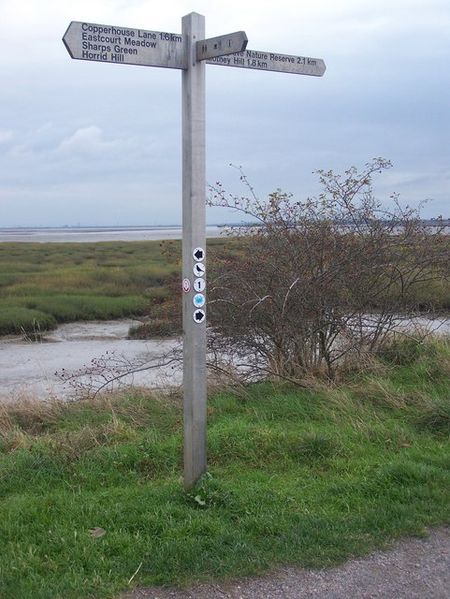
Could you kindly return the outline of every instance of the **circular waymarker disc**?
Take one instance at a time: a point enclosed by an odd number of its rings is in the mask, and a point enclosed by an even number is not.
[[[205,297],[203,294],[199,293],[197,293],[193,298],[193,303],[195,307],[200,308],[204,306],[205,304]]]
[[[206,283],[205,279],[201,278],[197,278],[194,282],[194,289],[196,292],[200,292],[204,291],[206,287]]]
[[[202,323],[205,320],[206,316],[204,310],[198,309],[193,313],[193,318],[195,323],[196,322],[198,324]]]
[[[182,283],[182,287],[184,292],[187,293],[191,290],[191,283],[189,279],[188,278],[184,278]]]
[[[193,272],[196,277],[202,277],[204,274],[206,269],[204,264],[199,262],[195,264],[193,268]]]
[[[196,261],[200,262],[204,260],[205,258],[205,251],[203,248],[199,247],[198,247],[193,250],[193,257]]]

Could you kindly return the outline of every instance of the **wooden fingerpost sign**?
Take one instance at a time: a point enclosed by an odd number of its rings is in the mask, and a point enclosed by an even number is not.
[[[206,64],[317,76],[322,76],[325,71],[325,63],[320,59],[261,51],[247,50],[247,36],[241,31],[205,40],[205,17],[193,12],[182,18],[182,34],[72,21],[62,39],[71,58],[91,61],[182,69],[182,181],[183,215],[182,228],[183,280],[183,379],[184,401],[184,486],[189,490],[206,471],[206,416],[207,412],[206,375],[206,251],[205,224],[206,186],[205,125],[205,68]]]

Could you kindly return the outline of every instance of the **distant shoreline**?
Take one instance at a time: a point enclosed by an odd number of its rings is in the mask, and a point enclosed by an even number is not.
[[[119,226],[115,227],[111,226],[104,227],[100,226],[68,227],[26,227],[0,228],[0,242],[57,243],[73,242],[77,243],[109,241],[136,241],[182,239],[182,227],[175,225],[171,226]],[[207,225],[206,230],[206,237],[218,237],[227,229],[227,225]]]
[[[140,241],[182,239],[182,225],[177,225],[93,226],[87,226],[39,227],[0,227],[0,242],[57,243],[81,243],[109,241]],[[206,225],[206,238],[214,238],[226,234],[230,229],[253,226],[258,226],[258,223],[228,223],[230,224]],[[428,227],[436,227],[437,223],[436,219],[423,219],[422,224]],[[450,227],[450,219],[443,219],[441,223],[444,227],[447,234]],[[349,223],[342,223],[344,227],[353,225]]]

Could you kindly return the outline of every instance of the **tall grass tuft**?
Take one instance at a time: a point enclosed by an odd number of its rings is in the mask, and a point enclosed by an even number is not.
[[[27,333],[28,334],[38,334],[42,331],[51,330],[56,328],[57,322],[53,315],[47,313],[36,309],[31,309],[23,307],[7,307],[0,310],[0,335],[17,334]]]
[[[422,414],[419,414],[416,421],[417,430],[429,432],[437,436],[450,439],[450,389],[447,400],[448,401],[439,401],[430,403],[430,405],[425,408]]]

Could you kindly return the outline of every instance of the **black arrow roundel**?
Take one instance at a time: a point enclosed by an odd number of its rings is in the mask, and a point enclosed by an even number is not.
[[[201,323],[204,321],[206,316],[204,310],[199,309],[194,312],[193,317],[195,322],[200,324]]]
[[[194,249],[193,254],[194,259],[198,261],[203,261],[205,257],[205,253],[203,248],[199,247],[198,247]]]

